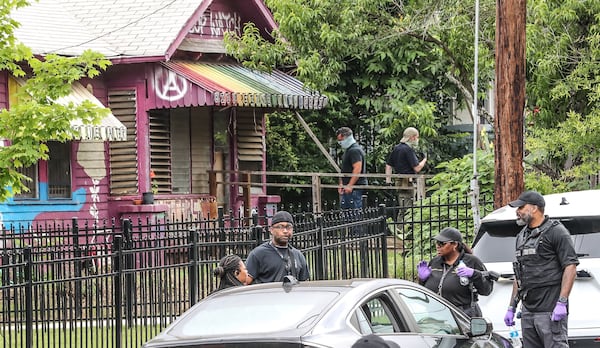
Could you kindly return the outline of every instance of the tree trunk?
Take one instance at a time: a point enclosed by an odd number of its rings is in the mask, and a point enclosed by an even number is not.
[[[523,152],[524,148],[523,135],[525,96],[525,46],[526,0],[497,0],[496,39],[496,91],[494,124],[495,130],[495,173],[494,205],[497,209],[519,196],[524,187],[523,172]]]

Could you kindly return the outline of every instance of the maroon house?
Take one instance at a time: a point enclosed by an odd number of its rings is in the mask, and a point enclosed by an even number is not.
[[[241,32],[245,23],[254,22],[266,38],[276,25],[268,9],[261,0],[174,0],[41,0],[14,13],[13,18],[22,23],[15,36],[37,54],[56,53],[74,57],[86,49],[98,50],[114,63],[97,79],[82,81],[73,85],[73,93],[65,99],[72,101],[88,99],[108,107],[112,112],[99,126],[73,125],[82,131],[80,139],[67,143],[50,143],[50,160],[26,169],[26,174],[34,179],[28,192],[0,204],[0,222],[79,218],[97,220],[134,216],[160,216],[165,214],[186,217],[191,216],[205,218],[219,206],[238,211],[243,204],[241,186],[231,185],[212,193],[209,186],[209,171],[265,170],[265,115],[277,109],[322,109],[327,103],[326,97],[304,88],[301,82],[277,70],[269,74],[247,69],[226,54],[222,39],[225,31]],[[0,74],[0,107],[9,108],[15,101],[12,97],[20,82],[5,72]],[[252,187],[252,207],[278,198],[266,196],[266,188]],[[143,193],[156,190],[153,204],[137,204]]]

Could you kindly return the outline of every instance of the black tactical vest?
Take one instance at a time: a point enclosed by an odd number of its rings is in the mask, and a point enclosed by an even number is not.
[[[547,219],[542,225],[526,233],[528,227],[526,226],[517,237],[516,242],[516,258],[519,264],[521,277],[521,288],[525,291],[535,288],[560,284],[562,280],[562,268],[556,253],[545,253],[540,256],[540,249],[550,247],[545,245],[541,246],[540,244],[549,243],[547,238],[543,238],[546,232],[560,224],[558,221]]]

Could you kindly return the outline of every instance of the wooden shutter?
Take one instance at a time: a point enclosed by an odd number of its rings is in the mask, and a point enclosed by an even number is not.
[[[264,154],[264,142],[263,119],[263,113],[254,109],[242,109],[237,111],[236,133],[237,137],[238,157],[240,168],[246,167],[243,162],[263,162]],[[251,165],[250,167],[255,167],[255,165]]]
[[[135,90],[115,90],[108,93],[108,106],[111,110],[114,116],[127,127],[127,141],[115,142],[110,142],[110,191],[111,195],[119,195],[134,194],[138,192],[137,149],[136,105],[136,94]]]
[[[154,180],[158,185],[158,193],[171,193],[172,189],[171,176],[172,178],[171,167],[171,133],[169,109],[161,109],[159,110],[152,110],[149,115],[150,119],[149,129],[150,131],[149,137],[150,143],[150,161],[151,169],[155,174]],[[173,136],[182,136],[189,140],[189,134],[177,134]]]

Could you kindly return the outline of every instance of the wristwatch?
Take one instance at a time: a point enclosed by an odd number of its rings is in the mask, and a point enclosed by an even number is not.
[[[559,295],[558,302],[564,303],[568,303],[568,297],[560,296]]]

